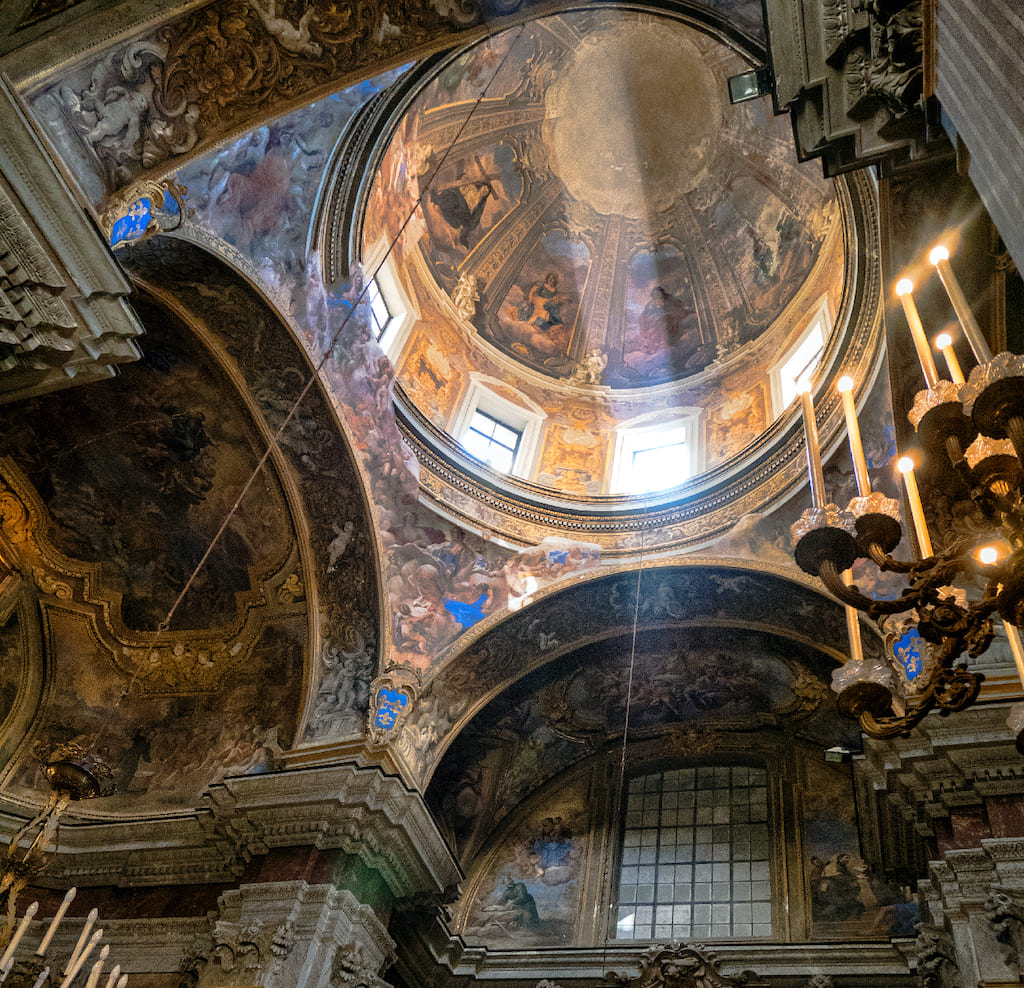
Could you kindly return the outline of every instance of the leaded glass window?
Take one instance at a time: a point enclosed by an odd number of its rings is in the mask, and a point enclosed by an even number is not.
[[[631,779],[628,787],[615,933],[617,939],[762,938],[772,936],[767,783],[764,769],[744,766],[700,766],[655,773]]]

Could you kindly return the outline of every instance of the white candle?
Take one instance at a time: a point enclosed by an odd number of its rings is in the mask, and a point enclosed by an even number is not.
[[[1024,649],[1017,628],[1013,625],[1003,620],[1003,623],[1022,686],[1024,686]]]
[[[37,956],[44,956],[47,948],[56,932],[59,925],[76,894],[76,888],[73,887],[68,890],[43,939],[35,952]]]
[[[79,938],[65,968],[65,973],[68,971],[84,947],[90,932],[98,916],[98,909],[93,908],[89,913]]]
[[[33,987],[34,988],[41,988],[48,978],[50,970],[48,966],[42,969]]]
[[[74,979],[78,972],[89,956],[99,940],[103,935],[103,929],[97,929],[89,940],[84,950],[78,955],[69,969],[68,969],[62,982],[60,988],[67,988]]]
[[[942,352],[954,384],[961,385],[965,383],[965,379],[955,353],[952,347],[952,339],[950,335],[946,333],[942,333],[935,339],[935,344]]]
[[[932,249],[929,255],[929,260],[934,266],[945,289],[966,337],[979,364],[992,360],[992,354],[984,338],[948,261],[949,251],[945,246],[939,245]]]
[[[851,659],[858,662],[863,661],[863,653],[860,633],[858,613],[856,609],[848,605],[844,605],[847,625]],[[852,583],[852,569],[848,569],[842,573],[843,583],[849,587]]]
[[[115,985],[120,975],[121,971],[120,965],[116,965],[111,971],[107,980],[106,988],[115,988]]]
[[[934,388],[939,380],[937,371],[912,294],[914,285],[909,279],[903,278],[896,284],[896,294],[900,298],[928,389]]]
[[[126,973],[121,975],[117,983],[116,988],[126,988],[128,980],[128,974]]]
[[[812,506],[820,508],[825,506],[824,482],[815,417],[810,391],[805,389],[800,394],[806,448],[812,501]]]
[[[29,924],[35,915],[38,909],[38,902],[33,902],[27,909],[12,938],[2,956],[0,956],[0,968],[6,968],[8,961],[12,960],[14,952],[20,941],[23,937]]]
[[[932,548],[917,484],[913,471],[914,467],[913,462],[909,457],[902,457],[898,463],[898,467],[903,475],[915,529],[922,556],[927,557],[932,556]]]
[[[852,377],[843,375],[836,384],[842,396],[849,441],[859,496],[866,496],[871,493],[870,482],[852,392],[854,384]]]
[[[99,959],[92,967],[86,983],[86,988],[96,988],[105,961],[109,954],[110,946],[105,944],[101,951]]]

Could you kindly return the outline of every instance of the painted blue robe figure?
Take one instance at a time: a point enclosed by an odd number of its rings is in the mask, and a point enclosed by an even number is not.
[[[524,306],[523,319],[545,331],[561,328],[564,324],[562,309],[565,297],[558,292],[559,279],[557,272],[549,272],[543,282],[535,283],[530,290],[527,302]]]

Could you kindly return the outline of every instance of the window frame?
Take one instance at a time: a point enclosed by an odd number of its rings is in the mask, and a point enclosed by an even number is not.
[[[769,378],[772,406],[776,418],[783,415],[799,394],[796,384],[799,378],[794,379],[794,391],[792,396],[787,395],[787,382],[784,377],[785,366],[794,358],[812,334],[819,330],[821,341],[820,354],[816,363],[810,370],[811,377],[820,369],[826,356],[833,327],[833,322],[826,295],[820,301],[812,316],[804,326],[797,338],[784,352],[782,356],[772,367]]]
[[[528,399],[509,387],[489,378],[474,374],[464,397],[450,419],[446,431],[453,437],[461,453],[477,462],[482,462],[467,449],[463,441],[470,428],[474,414],[478,411],[512,430],[520,433],[519,445],[510,470],[506,472],[489,467],[500,475],[517,477],[523,479],[529,476],[537,454],[542,426],[547,416]],[[523,400],[522,406],[497,393],[493,388],[501,386],[504,390],[511,390]]]
[[[674,761],[639,766],[624,777],[619,797],[619,828],[607,892],[609,898],[607,939],[623,947],[631,945],[680,939],[737,943],[788,940],[788,923],[780,904],[788,897],[785,889],[786,869],[781,863],[782,846],[780,842],[782,823],[778,816],[777,775],[764,761],[739,758],[719,761],[682,762]],[[754,769],[763,772],[766,807],[765,831],[769,889],[770,933],[730,936],[712,933],[666,934],[654,932],[651,937],[619,938],[618,933],[618,915],[620,909],[630,905],[621,899],[623,867],[631,867],[625,864],[625,843],[631,786],[635,781],[680,770],[690,769],[694,771],[738,768]],[[658,903],[656,890],[653,897],[652,910],[668,903]],[[659,808],[662,802],[660,797],[664,790],[659,790]],[[657,924],[652,920],[652,930],[656,930]],[[696,783],[693,792],[701,791]],[[731,849],[729,864],[733,864]],[[638,868],[644,864],[638,861]]]
[[[702,432],[703,408],[676,408],[668,415],[662,411],[651,413],[623,423],[617,429],[611,469],[609,473],[608,492],[614,495],[640,497],[650,494],[658,494],[689,483],[703,472],[704,446]],[[637,490],[629,483],[636,453],[673,446],[680,441],[672,438],[679,435],[686,454],[685,476],[682,481],[651,490]],[[664,437],[663,443],[651,442],[657,437]]]

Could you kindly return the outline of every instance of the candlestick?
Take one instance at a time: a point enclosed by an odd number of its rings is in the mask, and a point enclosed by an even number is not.
[[[97,929],[89,940],[84,950],[80,953],[66,972],[60,988],[68,988],[80,969],[87,959],[100,938],[103,936],[103,929]]]
[[[99,959],[94,964],[87,979],[85,988],[96,988],[105,961],[109,953],[109,945],[104,945],[101,951]]]
[[[856,609],[848,605],[844,605],[850,648],[851,659],[855,661],[863,661],[863,652],[858,618]],[[844,584],[849,587],[852,583],[852,569],[846,569],[842,575]]]
[[[898,468],[903,475],[916,534],[923,558],[932,556],[932,548],[917,484],[913,471],[914,467],[913,462],[909,457],[902,457],[898,463]]]
[[[825,506],[824,480],[820,455],[820,451],[812,398],[809,390],[804,390],[800,394],[806,448],[812,501],[814,507],[820,508]]]
[[[56,932],[59,925],[76,894],[76,888],[72,887],[68,891],[51,922],[51,924],[35,952],[37,956],[44,956],[47,948]]]
[[[979,363],[986,363],[992,359],[992,354],[970,309],[948,260],[950,251],[944,246],[938,245],[929,253],[929,261],[934,265],[972,350]]]
[[[927,388],[931,389],[935,387],[938,382],[938,374],[913,297],[913,284],[909,279],[903,278],[896,284],[896,294],[900,298],[922,370]]]
[[[27,909],[12,938],[2,956],[0,956],[0,968],[5,968],[9,960],[12,960],[15,949],[24,935],[30,922],[35,915],[38,909],[38,902],[33,902]]]
[[[935,344],[940,349],[943,354],[953,382],[954,384],[961,385],[965,383],[965,378],[955,353],[952,347],[952,337],[947,333],[941,333],[936,337]]]
[[[842,396],[848,435],[858,491],[859,496],[866,496],[871,493],[870,483],[852,391],[854,384],[852,377],[843,375],[836,384]]]

